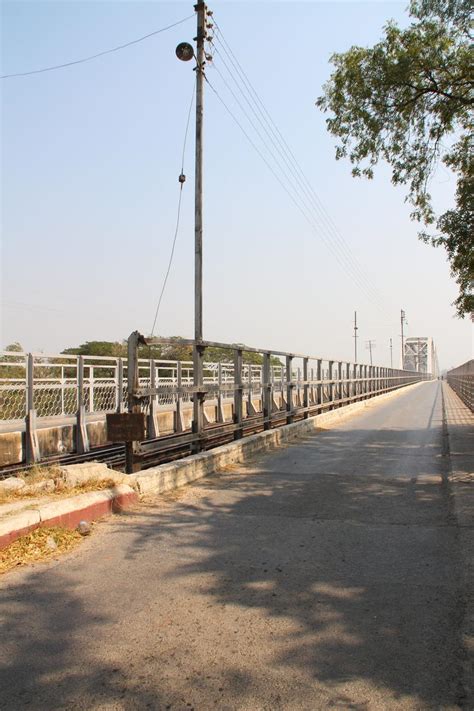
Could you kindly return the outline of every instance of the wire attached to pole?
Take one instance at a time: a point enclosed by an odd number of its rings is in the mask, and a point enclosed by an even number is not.
[[[194,16],[190,15],[172,24],[152,32],[123,44],[107,50],[102,51],[96,54],[92,55],[76,60],[35,70],[24,72],[13,73],[0,76],[0,79],[5,79],[28,76],[52,71],[65,68],[90,61],[105,55],[116,52],[143,41],[177,26],[185,22]]]
[[[184,173],[184,167],[185,153],[189,128],[190,120],[195,94],[195,85],[194,85],[190,104],[187,119],[182,151],[181,170],[178,180],[180,184],[176,223],[170,256],[167,269],[156,308],[151,334],[153,336],[162,300],[167,283],[173,261],[176,243],[179,230],[180,219],[183,187],[186,177]]]

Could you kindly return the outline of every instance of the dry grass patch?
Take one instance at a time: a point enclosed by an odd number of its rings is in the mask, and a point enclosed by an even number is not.
[[[66,487],[62,478],[61,471],[58,467],[32,467],[31,469],[19,472],[15,476],[25,480],[26,486],[18,490],[7,492],[0,492],[0,505],[21,500],[36,499],[43,497],[54,498],[62,498],[84,493],[103,490],[117,486],[113,479],[102,479],[100,480],[92,478],[74,487]],[[32,485],[37,484],[47,480],[54,480],[54,490],[47,490],[43,491],[26,488]]]
[[[21,566],[49,559],[72,549],[78,544],[82,537],[77,531],[56,527],[49,528],[39,528],[24,536],[20,537],[0,552],[0,574]]]

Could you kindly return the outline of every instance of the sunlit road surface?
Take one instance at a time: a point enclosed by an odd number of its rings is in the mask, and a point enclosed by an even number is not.
[[[0,580],[1,634],[0,709],[65,709],[269,709],[457,709],[462,702],[460,625],[462,620],[461,565],[456,522],[452,512],[444,444],[440,385],[425,382],[328,430],[216,476],[157,499],[134,512],[100,525],[79,550],[56,562],[14,572]]]

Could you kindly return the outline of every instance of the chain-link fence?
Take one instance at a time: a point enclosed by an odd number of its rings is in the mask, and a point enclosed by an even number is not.
[[[29,409],[35,410],[37,418],[47,418],[76,415],[80,401],[86,414],[107,413],[127,409],[127,359],[93,356],[49,355],[4,351],[0,353],[0,423],[11,423],[25,418]],[[160,393],[157,397],[158,406],[174,406],[177,400],[176,389],[179,379],[181,386],[193,386],[193,363],[189,361],[153,360],[139,359],[139,382],[141,387],[149,387],[153,381],[156,385],[169,386],[170,393]],[[218,384],[220,371],[222,384],[233,382],[233,364],[205,363],[204,383]],[[251,365],[251,377],[257,395],[261,380],[261,366]],[[181,399],[183,403],[191,403],[192,393],[185,393]]]

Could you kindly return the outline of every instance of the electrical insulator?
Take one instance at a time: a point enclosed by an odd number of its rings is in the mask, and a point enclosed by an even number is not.
[[[180,174],[178,179],[179,181],[179,183],[183,184],[185,182],[186,178],[187,177],[183,174]]]

